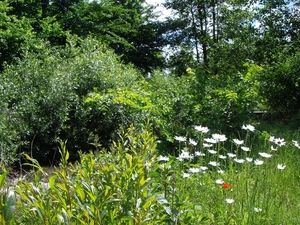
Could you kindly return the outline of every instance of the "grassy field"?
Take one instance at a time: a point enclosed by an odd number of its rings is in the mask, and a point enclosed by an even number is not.
[[[178,147],[175,152],[169,155],[160,155],[157,151],[157,141],[150,131],[136,132],[133,126],[124,132],[121,139],[108,151],[102,151],[98,154],[81,154],[81,161],[72,165],[67,162],[69,155],[62,141],[61,150],[62,160],[59,168],[49,174],[33,159],[28,158],[35,170],[30,180],[19,179],[15,186],[4,185],[7,173],[3,170],[0,181],[2,189],[1,196],[1,224],[160,224],[247,224],[251,225],[258,224],[300,224],[300,170],[300,130],[285,124],[278,123],[271,126],[270,124],[241,125],[241,130],[234,135],[228,136],[210,131],[208,127],[194,126],[197,137],[192,138],[179,136],[174,136],[174,142],[178,143]]]

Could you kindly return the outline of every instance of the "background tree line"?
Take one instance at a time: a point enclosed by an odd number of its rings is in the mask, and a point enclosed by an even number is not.
[[[121,128],[134,124],[141,129],[146,119],[150,121],[154,133],[162,140],[160,145],[162,150],[169,151],[174,148],[173,137],[197,124],[204,124],[225,132],[238,126],[251,118],[251,112],[255,109],[267,110],[280,118],[299,118],[300,103],[299,38],[300,20],[299,1],[269,1],[167,0],[164,5],[168,9],[172,10],[172,15],[162,22],[154,12],[154,6],[149,5],[143,0],[112,1],[56,0],[5,0],[0,2],[0,78],[1,106],[0,121],[1,163],[11,162],[24,151],[46,163],[53,163],[56,159],[59,139],[68,139],[68,148],[75,153],[79,150],[88,151],[96,146],[108,147],[111,142],[116,139]],[[193,131],[183,135],[193,136]]]
[[[68,33],[84,38],[91,36],[111,47],[117,54],[122,55],[122,60],[126,63],[132,63],[145,72],[150,72],[154,69],[170,67],[175,69],[179,75],[186,73],[185,68],[202,65],[211,70],[216,74],[231,73],[241,70],[243,63],[248,59],[260,65],[270,64],[278,60],[280,54],[285,50],[285,54],[290,55],[298,51],[299,33],[299,1],[258,1],[190,0],[179,1],[175,0],[167,0],[164,5],[167,9],[172,10],[172,16],[164,21],[159,21],[158,16],[153,11],[155,7],[147,4],[145,0],[133,1],[116,1],[106,0],[96,1],[74,0],[6,0],[1,2],[1,65],[5,62],[11,62],[15,57],[19,57],[22,51],[32,48],[36,39],[48,40],[52,46],[65,46]],[[163,56],[163,51],[166,46],[173,48],[167,61]],[[187,64],[180,67],[179,62]]]

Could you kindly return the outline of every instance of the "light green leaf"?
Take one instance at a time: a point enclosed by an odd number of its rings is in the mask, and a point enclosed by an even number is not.
[[[66,153],[65,160],[67,161],[69,158],[69,152],[67,150]]]
[[[78,187],[76,187],[76,192],[79,196],[82,202],[85,198],[85,194],[83,190],[82,190],[80,186]]]
[[[53,175],[55,176],[51,176],[49,180],[49,185],[51,189],[54,189],[55,182],[57,175]]]
[[[0,190],[2,188],[5,182],[6,178],[6,177],[8,173],[6,170],[2,175],[1,173],[0,180]]]

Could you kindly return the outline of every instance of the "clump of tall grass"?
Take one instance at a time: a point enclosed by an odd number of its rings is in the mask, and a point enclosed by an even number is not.
[[[102,150],[96,154],[80,154],[80,161],[72,165],[68,162],[69,154],[66,148],[66,143],[62,142],[60,150],[62,158],[60,165],[53,174],[47,174],[37,161],[27,156],[31,166],[37,169],[31,181],[25,180],[20,180],[15,187],[8,187],[1,191],[1,218],[2,224],[155,224],[298,224],[300,220],[298,213],[300,207],[298,200],[300,192],[298,188],[300,175],[295,172],[299,164],[295,157],[299,155],[300,148],[298,140],[288,140],[270,135],[266,132],[258,132],[253,125],[243,125],[239,137],[228,137],[223,134],[213,133],[206,127],[195,126],[193,135],[189,137],[178,136],[174,137],[174,141],[178,142],[177,152],[169,155],[160,155],[157,151],[157,140],[148,128],[138,132],[135,128],[131,127],[120,135],[119,141],[115,142],[109,151]],[[7,172],[3,172],[0,178],[0,184],[3,188]]]

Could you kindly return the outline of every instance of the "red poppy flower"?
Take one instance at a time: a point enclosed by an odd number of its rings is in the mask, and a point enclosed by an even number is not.
[[[227,189],[231,188],[230,184],[226,183],[224,183],[222,184],[223,188]]]

